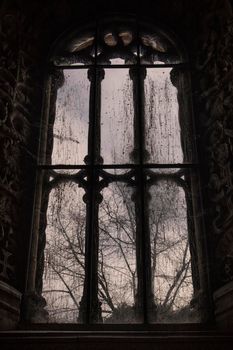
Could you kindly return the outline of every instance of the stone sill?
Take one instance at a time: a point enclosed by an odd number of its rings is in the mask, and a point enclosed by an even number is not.
[[[54,349],[58,350],[62,349],[71,350],[75,349],[78,350],[120,350],[136,350],[170,350],[172,346],[172,350],[192,350],[196,349],[200,350],[209,349],[211,345],[211,350],[232,349],[233,339],[233,332],[207,331],[183,331],[176,332],[162,331],[147,332],[143,331],[133,332],[94,332],[56,331],[6,331],[0,333],[1,350],[16,349],[20,348],[24,350],[35,349],[40,349],[47,350]]]

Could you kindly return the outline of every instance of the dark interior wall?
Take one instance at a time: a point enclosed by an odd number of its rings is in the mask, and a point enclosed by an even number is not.
[[[161,0],[153,1],[145,0],[136,4],[136,1],[75,1],[71,0],[31,1],[2,1],[0,9],[1,20],[0,27],[0,126],[0,143],[1,147],[0,160],[0,220],[1,224],[0,239],[0,279],[24,292],[28,252],[35,180],[35,171],[43,95],[43,82],[47,67],[47,57],[53,43],[66,30],[105,13],[114,13],[137,14],[174,31],[184,44],[190,57],[192,77],[194,111],[198,136],[198,145],[200,157],[202,186],[208,254],[208,258],[210,262],[211,282],[214,290],[233,279],[233,210],[232,157],[233,135],[232,115],[233,69],[232,58],[233,46],[233,24],[231,3],[226,0]]]

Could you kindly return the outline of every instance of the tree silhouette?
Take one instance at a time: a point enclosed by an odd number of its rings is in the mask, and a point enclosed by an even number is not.
[[[150,196],[147,215],[149,219],[151,254],[151,268],[152,290],[154,302],[157,308],[156,317],[156,322],[175,321],[185,322],[193,319],[193,313],[190,307],[193,292],[191,270],[191,262],[189,250],[187,220],[187,208],[184,190],[171,180],[161,180],[158,184],[148,187],[148,192]],[[43,294],[46,299],[51,322],[77,322],[80,301],[82,296],[85,274],[85,233],[86,211],[85,205],[82,199],[84,191],[72,182],[63,182],[51,190],[47,214],[47,227],[46,231],[47,241],[45,252],[45,264],[43,282]],[[133,200],[134,189],[122,182],[116,182],[111,184],[102,191],[103,199],[99,208],[98,296],[101,303],[103,321],[107,323],[135,323],[135,308],[137,296],[136,231],[135,204]]]

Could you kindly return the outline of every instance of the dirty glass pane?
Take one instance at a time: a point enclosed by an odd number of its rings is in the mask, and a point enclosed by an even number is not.
[[[67,176],[76,174],[81,170],[77,169],[59,169],[61,168],[57,169],[55,167],[52,171],[51,169],[51,176],[53,172],[55,175],[58,174],[69,175]]]
[[[102,82],[101,101],[101,155],[103,158],[105,164],[115,164],[130,163],[132,162],[131,157],[134,145],[134,128],[133,120],[134,116],[133,101],[133,90],[132,81],[130,78],[128,69],[105,69],[105,77]]]
[[[179,107],[177,97],[177,88],[171,83],[170,74],[171,68],[159,68],[155,69],[147,69],[147,74],[145,80],[145,147],[149,154],[148,163],[183,163],[183,153],[181,143],[181,129],[179,121]]]
[[[52,60],[54,65],[58,67],[61,66],[77,66],[90,65],[94,64],[94,58],[92,55],[92,53],[78,52],[73,52],[75,53],[69,53],[62,55],[56,57],[56,55]]]
[[[86,68],[81,70],[63,70],[64,76],[64,84],[58,89],[56,103],[55,118],[53,126],[53,146],[51,164],[80,164],[84,162],[84,158],[87,154],[88,134],[89,110],[89,97],[90,83],[87,77],[87,72]]]
[[[49,196],[47,213],[46,240],[44,264],[43,285],[43,289],[42,294],[46,300],[47,304],[46,309],[49,315],[49,323],[74,323],[78,322],[79,305],[83,292],[84,276],[85,233],[85,223],[86,217],[85,212],[86,208],[82,198],[84,194],[84,190],[78,187],[78,185],[71,182],[62,182],[50,192]]]
[[[102,191],[103,200],[100,205],[99,222],[99,231],[100,235],[99,248],[99,298],[102,303],[102,315],[104,323],[136,323],[137,319],[135,313],[134,307],[136,299],[137,287],[136,254],[135,229],[135,208],[132,199],[133,190],[124,183],[117,182],[111,184]]]
[[[172,175],[171,176],[175,174],[178,175],[182,173],[182,174],[185,173],[185,169],[175,168],[155,168],[148,170],[149,173],[153,173],[155,176],[155,174],[159,176],[160,175],[166,174],[166,176]]]
[[[113,169],[110,168],[106,169],[106,168],[104,169],[105,173],[112,175],[117,175],[126,176],[128,178],[131,176],[128,174],[132,174],[133,170],[131,169],[132,170],[125,168],[117,168]]]
[[[194,294],[192,278],[190,249],[188,235],[188,206],[184,189],[178,185],[174,180],[159,180],[155,185],[148,187],[150,198],[148,201],[148,209],[151,247],[152,292],[154,296],[154,301],[157,307],[157,315],[151,313],[150,320],[152,323],[156,322],[160,323],[167,322],[173,323],[180,322],[198,322],[197,314],[190,304]]]

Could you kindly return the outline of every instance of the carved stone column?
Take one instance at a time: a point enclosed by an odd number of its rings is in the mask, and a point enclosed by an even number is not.
[[[39,81],[33,81],[36,76],[34,62],[30,52],[31,38],[25,24],[26,18],[18,11],[13,12],[6,10],[1,13],[0,46],[0,52],[1,56],[0,65],[0,162],[0,276],[1,285],[0,290],[0,298],[2,302],[0,306],[0,314],[6,315],[0,321],[6,327],[14,327],[19,320],[21,294],[24,288],[29,235],[28,228],[30,224],[30,213],[26,211],[30,201],[28,195],[33,185],[33,169],[36,156],[36,150],[32,151],[30,140],[38,115],[36,98],[40,98],[40,91],[38,87]],[[28,185],[29,176],[31,181]]]
[[[205,216],[207,231],[207,241],[211,258],[211,264],[210,268],[212,285],[212,290],[215,290],[214,297],[216,323],[223,324],[229,317],[229,313],[233,308],[233,304],[228,287],[233,279],[233,184],[232,180],[233,174],[233,125],[232,121],[233,101],[232,93],[233,67],[232,55],[233,47],[232,35],[233,31],[233,21],[232,8],[230,2],[226,0],[220,1],[205,1],[199,5],[198,11],[203,14],[198,24],[198,33],[193,61],[194,67],[193,79],[196,91],[195,97],[198,120],[197,126],[201,136],[199,145],[203,185],[204,202],[206,210]],[[233,311],[230,315],[233,319]]]

